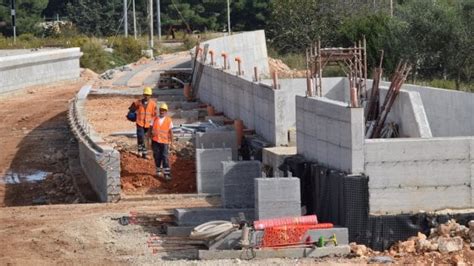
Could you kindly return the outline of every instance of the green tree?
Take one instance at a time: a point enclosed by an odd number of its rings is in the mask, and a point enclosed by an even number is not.
[[[42,20],[41,14],[48,4],[48,0],[16,0],[16,6],[17,34],[20,35],[24,33],[35,33],[39,32],[39,28],[36,27],[38,22],[41,22]],[[2,5],[0,5],[0,22],[3,21],[4,27],[0,27],[0,32],[5,35],[10,36],[12,35],[12,28],[10,10],[10,0],[1,1]]]
[[[72,0],[72,2],[67,4],[67,13],[70,19],[82,33],[90,35],[107,36],[113,35],[119,32],[120,28],[119,26],[123,19],[123,0],[109,0],[105,1],[87,0]]]

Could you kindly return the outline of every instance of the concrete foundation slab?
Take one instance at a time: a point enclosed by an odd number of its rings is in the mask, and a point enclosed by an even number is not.
[[[230,221],[232,218],[239,217],[239,213],[244,213],[247,220],[252,221],[254,220],[254,209],[235,209],[213,208],[192,208],[188,209],[174,209],[174,215],[176,219],[176,224],[179,226],[196,226],[210,221],[219,220],[225,220]]]

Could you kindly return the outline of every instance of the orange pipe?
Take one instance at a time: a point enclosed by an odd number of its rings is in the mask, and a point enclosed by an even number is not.
[[[351,91],[350,95],[351,101],[351,107],[355,108],[359,107],[358,104],[357,89],[354,87],[352,87],[350,93]]]
[[[274,71],[272,77],[273,75],[273,86],[276,91],[278,88],[278,76],[277,71]]]
[[[221,55],[223,58],[224,62],[223,67],[224,65],[224,69],[227,69],[227,53],[223,52],[222,51]]]
[[[207,105],[207,110],[208,116],[215,116],[215,110],[213,106],[211,105]]]
[[[185,83],[183,91],[184,93],[184,97],[185,95],[186,100],[190,101],[192,100],[192,96],[191,91],[192,91],[191,84],[189,83]]]
[[[238,66],[238,71],[237,73],[239,76],[242,75],[241,68],[241,59],[240,57],[236,57],[235,60],[237,62]]]
[[[234,121],[234,126],[236,131],[237,143],[238,147],[240,147],[242,142],[243,136],[243,121],[239,119],[238,119]]]
[[[209,52],[211,60],[211,65],[214,65],[214,50],[209,50]]]

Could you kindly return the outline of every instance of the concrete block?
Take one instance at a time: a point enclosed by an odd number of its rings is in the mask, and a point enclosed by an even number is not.
[[[226,220],[230,221],[232,218],[239,217],[239,213],[244,213],[247,220],[252,221],[254,220],[254,209],[235,209],[213,208],[192,208],[188,209],[174,209],[174,215],[176,219],[176,224],[179,226],[196,226],[210,221],[219,220]]]
[[[224,184],[227,185],[254,184],[254,179],[261,176],[262,173],[261,168],[261,162],[254,160],[252,161],[223,161],[221,162],[223,170],[224,180]]]
[[[255,179],[255,186],[256,200],[259,202],[274,202],[278,201],[282,202],[297,201],[301,201],[300,192],[300,182],[299,178],[294,177],[282,178],[278,178],[259,178]]]
[[[254,208],[254,179],[261,176],[262,173],[261,168],[261,163],[258,161],[222,161],[224,183],[222,193],[221,192],[223,205],[226,208]]]
[[[226,148],[230,148],[232,153],[232,160],[238,160],[238,152],[237,139],[235,130],[231,130],[225,129],[227,130],[214,130],[203,132],[198,132],[196,135],[195,146],[198,149],[205,149]]]
[[[191,232],[195,227],[196,226],[180,226],[166,225],[165,229],[166,231],[166,235],[172,237],[189,237],[189,236]]]
[[[242,230],[236,230],[234,231],[233,231],[223,238],[213,243],[209,246],[209,250],[229,250],[234,249],[239,246],[239,243],[241,239],[242,235]]]
[[[349,243],[349,239],[348,230],[347,228],[337,227],[339,228],[324,229],[310,230],[304,235],[302,239],[307,239],[307,237],[311,237],[311,241],[316,241],[321,237],[327,239],[331,237],[335,234],[338,245],[348,245]]]
[[[263,164],[272,167],[273,171],[273,176],[276,177],[283,177],[284,173],[283,172],[279,170],[279,168],[283,163],[286,158],[293,156],[297,154],[297,148],[295,147],[273,147],[269,148],[264,148],[262,152],[262,160]]]
[[[300,182],[298,178],[257,178],[255,181],[255,215],[256,219],[263,219],[290,216],[300,216],[301,212],[300,201],[301,203],[300,188]]]
[[[220,194],[222,189],[223,183],[223,176],[221,171],[199,171],[196,173],[197,179],[197,189],[198,193]]]
[[[257,249],[252,252],[242,252],[242,250],[200,250],[198,255],[200,260],[234,259],[246,260],[259,259],[284,258],[302,258],[309,257],[313,258],[331,256],[342,256],[350,254],[351,250],[349,245],[343,245],[339,246],[316,248],[284,248],[276,250],[274,249]]]
[[[221,161],[227,161],[231,160],[232,152],[230,148],[224,148],[204,149],[196,148],[196,156],[197,170],[198,172],[207,171],[222,171]]]

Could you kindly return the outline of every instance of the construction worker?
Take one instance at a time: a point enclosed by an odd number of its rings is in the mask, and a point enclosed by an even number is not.
[[[172,144],[173,138],[173,131],[172,133],[173,124],[172,119],[167,115],[168,107],[166,103],[162,103],[159,108],[159,115],[153,120],[152,125],[151,135],[152,141],[152,147],[156,168],[156,173],[158,177],[160,174],[160,168],[163,167],[163,174],[166,180],[169,181],[171,180],[171,175],[169,161],[168,157],[169,149]]]
[[[129,112],[136,112],[136,118],[137,138],[138,152],[139,156],[146,159],[148,154],[146,145],[145,144],[145,137],[151,127],[153,119],[156,117],[156,109],[157,105],[155,101],[151,99],[152,93],[152,89],[149,87],[145,87],[143,91],[143,98],[132,103],[132,104],[129,108]]]

